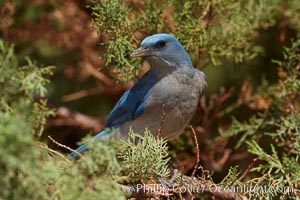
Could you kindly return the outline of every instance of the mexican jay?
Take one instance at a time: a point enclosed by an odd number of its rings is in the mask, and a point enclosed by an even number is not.
[[[132,58],[141,57],[151,65],[150,70],[144,75],[127,91],[123,95],[110,113],[104,125],[104,129],[91,140],[102,137],[110,132],[118,132],[121,138],[127,138],[130,126],[135,133],[143,134],[147,127],[152,134],[157,134],[166,139],[172,139],[183,131],[187,124],[195,113],[199,100],[203,93],[206,85],[205,74],[201,71],[194,68],[188,54],[178,40],[174,37],[168,34],[155,34],[144,39],[139,47],[130,55]],[[69,155],[76,156],[76,151],[81,152],[88,146],[85,143]]]

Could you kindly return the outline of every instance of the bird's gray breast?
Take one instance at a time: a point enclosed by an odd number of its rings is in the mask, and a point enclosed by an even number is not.
[[[202,82],[197,70],[189,68],[190,69],[179,69],[164,77],[156,84],[152,88],[148,97],[146,100],[143,114],[133,121],[127,122],[120,127],[121,133],[128,131],[131,125],[134,131],[140,134],[144,133],[145,128],[148,128],[153,135],[159,133],[162,137],[170,139],[181,133],[195,112],[198,104],[201,93]]]

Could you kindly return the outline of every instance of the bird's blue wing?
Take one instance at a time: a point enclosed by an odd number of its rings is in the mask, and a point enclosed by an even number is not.
[[[150,70],[140,79],[134,84],[132,88],[123,94],[119,101],[112,110],[108,117],[103,130],[93,138],[90,142],[79,147],[73,152],[68,155],[71,157],[76,157],[79,153],[83,151],[87,148],[89,143],[93,142],[95,139],[99,139],[106,135],[111,131],[106,131],[107,129],[110,130],[118,126],[127,121],[133,120],[142,114],[144,110],[145,103],[147,98],[150,94],[151,89],[155,84],[158,80],[154,73]]]
[[[104,127],[116,127],[127,121],[131,121],[133,120],[143,113],[146,100],[149,95],[150,95],[151,89],[155,84],[158,80],[154,73],[150,70],[140,79],[135,83],[131,89],[124,93],[120,100],[119,101],[112,110],[108,117]]]
[[[137,82],[129,91],[125,92],[119,101],[115,106],[109,115],[106,122],[103,128],[107,128],[111,129],[115,127],[117,127],[126,121],[133,120],[141,114],[142,114],[144,108],[145,100],[149,94],[149,89],[151,86],[152,81],[148,80],[150,81],[145,85],[143,85],[147,87],[141,87],[141,82],[139,83]],[[76,156],[87,148],[89,143],[93,142],[95,139],[99,139],[103,137],[105,135],[109,133],[109,131],[103,130],[92,139],[88,144],[84,144],[79,147],[74,151],[69,154],[70,157],[76,157]]]

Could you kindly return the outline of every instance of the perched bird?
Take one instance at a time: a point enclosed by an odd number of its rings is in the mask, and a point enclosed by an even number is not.
[[[188,54],[178,40],[174,37],[168,34],[155,34],[144,39],[139,47],[130,55],[132,58],[141,57],[151,65],[150,70],[144,75],[127,91],[126,91],[110,113],[104,126],[104,130],[92,139],[100,138],[107,134],[112,130],[112,132],[118,132],[121,138],[126,138],[131,126],[135,133],[143,134],[147,127],[152,134],[158,134],[158,129],[161,137],[167,139],[171,139],[181,133],[196,111],[197,106],[206,86],[205,75],[203,72],[194,68]],[[88,146],[85,143],[69,155],[75,156],[77,152],[83,151]]]

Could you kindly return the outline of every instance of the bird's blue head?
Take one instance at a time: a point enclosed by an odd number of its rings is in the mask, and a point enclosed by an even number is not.
[[[134,58],[135,57],[142,57],[150,63],[161,63],[168,64],[173,66],[182,67],[192,67],[192,64],[189,56],[183,47],[178,40],[174,37],[168,34],[156,34],[145,38],[142,42],[140,48],[136,49],[130,56]]]

